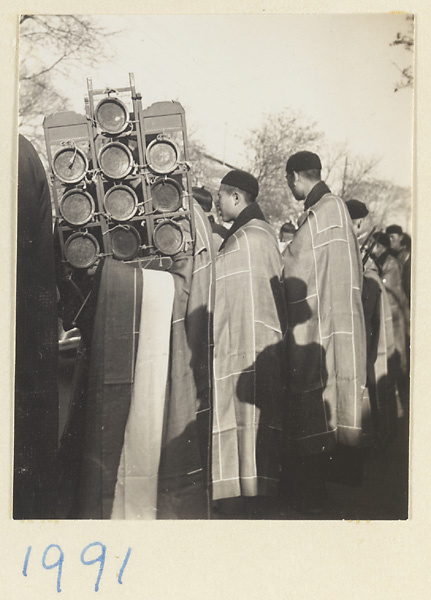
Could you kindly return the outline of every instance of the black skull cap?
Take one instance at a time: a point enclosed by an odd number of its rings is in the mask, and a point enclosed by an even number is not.
[[[242,170],[237,169],[229,172],[225,175],[221,181],[221,185],[222,184],[237,188],[250,194],[256,198],[259,192],[259,185],[257,180],[254,176],[247,172]]]
[[[355,199],[347,200],[346,203],[351,219],[358,219],[366,217],[369,213],[365,203]]]
[[[321,161],[318,155],[312,152],[308,151],[299,151],[288,158],[286,165],[286,172],[288,173],[305,171],[312,170],[321,170],[322,166]]]

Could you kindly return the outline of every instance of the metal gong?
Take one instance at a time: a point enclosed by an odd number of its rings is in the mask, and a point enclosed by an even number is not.
[[[69,237],[65,243],[64,252],[66,259],[70,265],[76,268],[88,268],[94,264],[98,257],[100,249],[98,241],[93,235],[86,233],[76,232]]]
[[[155,229],[154,228],[153,240],[155,247],[163,254],[170,256],[178,253],[183,247],[184,236],[181,228],[178,224],[171,220],[165,220],[157,225]]]
[[[83,190],[79,189],[73,189],[66,192],[61,199],[60,204],[60,212],[63,218],[71,225],[80,226],[90,221],[94,213],[95,207],[94,201],[91,195]]]
[[[99,165],[102,171],[108,178],[116,180],[126,177],[131,171],[133,167],[133,159],[132,154],[127,146],[119,142],[112,142],[103,146],[100,150],[98,159]]]
[[[75,146],[68,146],[57,151],[54,156],[52,162],[52,169],[55,176],[63,182],[68,184],[80,182],[88,169],[88,161],[83,151]]]
[[[173,172],[177,168],[178,162],[179,152],[175,143],[169,140],[163,139],[156,139],[149,144],[146,150],[146,161],[151,170],[155,172],[155,173],[166,174]]]
[[[176,212],[182,205],[182,194],[183,190],[181,185],[175,180],[170,178],[165,177],[157,179],[151,188],[151,192],[153,207],[156,210],[160,212]]]
[[[104,204],[105,210],[109,216],[118,221],[126,221],[133,217],[137,210],[138,199],[136,194],[131,187],[124,185],[118,185],[109,189],[106,194],[104,200]]]
[[[131,260],[136,257],[140,249],[141,241],[139,233],[133,226],[127,225],[119,225],[110,231],[111,243],[112,250],[114,257],[120,260]]]
[[[122,101],[116,98],[105,98],[99,102],[95,110],[95,117],[100,127],[103,131],[112,135],[117,135],[123,132],[127,128],[129,120],[128,119],[128,110]]]

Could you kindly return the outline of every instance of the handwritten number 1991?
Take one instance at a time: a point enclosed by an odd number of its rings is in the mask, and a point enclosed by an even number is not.
[[[99,568],[95,585],[95,592],[99,591],[99,586],[105,564],[106,552],[106,546],[100,542],[94,542],[89,544],[82,550],[80,558],[82,564],[88,566],[99,562]],[[48,570],[57,568],[57,592],[61,592],[61,581],[64,558],[64,554],[60,546],[56,544],[51,544],[45,548],[42,558],[42,567]],[[131,553],[131,548],[128,548],[127,552],[118,575],[118,583],[123,584],[122,578]],[[32,550],[32,546],[29,546],[26,553],[22,573],[27,578],[30,557]],[[99,553],[95,555],[94,548],[99,548]]]

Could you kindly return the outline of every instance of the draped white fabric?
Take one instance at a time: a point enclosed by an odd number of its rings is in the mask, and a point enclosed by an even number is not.
[[[171,324],[174,295],[174,280],[170,273],[159,271],[143,270],[143,290],[139,342],[137,352],[135,374],[129,415],[126,427],[124,443],[117,478],[114,502],[111,519],[157,519],[157,498],[158,476],[163,426],[166,386],[168,371]]]

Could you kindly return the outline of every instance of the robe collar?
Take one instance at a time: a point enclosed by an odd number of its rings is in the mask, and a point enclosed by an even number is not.
[[[304,211],[306,211],[314,205],[326,194],[331,192],[331,191],[324,181],[320,181],[312,188],[307,197],[305,201],[304,207]]]
[[[257,202],[253,202],[253,203],[244,208],[234,221],[225,238],[219,250],[223,249],[226,244],[228,239],[237,231],[246,224],[253,219],[256,219],[265,221],[265,218]]]

